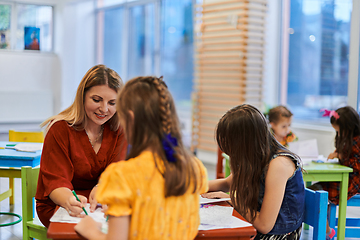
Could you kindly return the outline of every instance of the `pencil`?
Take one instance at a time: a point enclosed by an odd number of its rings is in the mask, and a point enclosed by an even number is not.
[[[81,202],[74,190],[72,190],[73,195],[76,197],[77,201]],[[83,206],[82,208],[86,215],[88,215],[88,214],[85,208]]]

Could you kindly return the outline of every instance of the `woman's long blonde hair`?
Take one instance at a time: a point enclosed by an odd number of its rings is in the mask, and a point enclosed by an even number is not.
[[[84,101],[86,93],[91,87],[102,85],[106,85],[117,92],[123,85],[122,79],[120,77],[115,71],[105,66],[106,65],[99,64],[89,69],[82,79],[78,87],[75,99],[71,106],[61,112],[60,113],[49,118],[39,125],[42,127],[46,126],[46,133],[53,124],[60,120],[64,120],[71,126],[78,130],[83,130],[85,126],[87,120],[84,105]],[[112,118],[108,121],[110,125],[111,130],[115,131],[119,128],[120,122],[117,114],[114,114]]]

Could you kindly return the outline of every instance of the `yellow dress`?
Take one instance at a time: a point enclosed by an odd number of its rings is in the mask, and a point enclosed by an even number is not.
[[[113,216],[124,216],[131,215],[131,220],[129,232],[129,239],[182,239],[194,239],[198,231],[199,221],[199,194],[207,192],[208,188],[207,171],[201,162],[197,159],[198,172],[199,180],[197,189],[194,194],[192,186],[184,195],[175,197],[173,196],[165,198],[164,189],[164,178],[156,167],[152,151],[144,151],[138,157],[130,159],[126,161],[122,161],[109,165],[106,170],[102,173],[96,195],[96,198],[99,203],[109,205],[106,214]],[[157,157],[157,163],[162,162]]]

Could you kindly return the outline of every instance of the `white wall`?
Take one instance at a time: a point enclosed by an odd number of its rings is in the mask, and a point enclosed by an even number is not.
[[[43,120],[52,115],[56,100],[53,97],[54,87],[54,83],[61,81],[61,77],[60,64],[58,56],[54,54],[47,54],[26,52],[8,51],[0,51],[0,96],[2,104],[0,106],[0,123],[17,122],[32,122],[39,123]],[[45,97],[42,99],[38,97],[43,96]]]

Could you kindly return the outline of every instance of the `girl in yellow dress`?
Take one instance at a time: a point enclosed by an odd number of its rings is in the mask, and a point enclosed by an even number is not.
[[[98,224],[90,217],[86,217],[74,228],[78,233],[88,239],[194,239],[197,234],[199,223],[199,194],[207,192],[208,186],[206,170],[200,161],[194,157],[184,148],[181,138],[180,130],[173,100],[162,78],[148,77],[138,77],[127,82],[117,99],[116,106],[121,122],[124,127],[129,144],[129,150],[126,160],[110,165],[101,176],[96,194],[97,202],[107,206],[106,213],[109,217],[107,234],[102,233]]]

